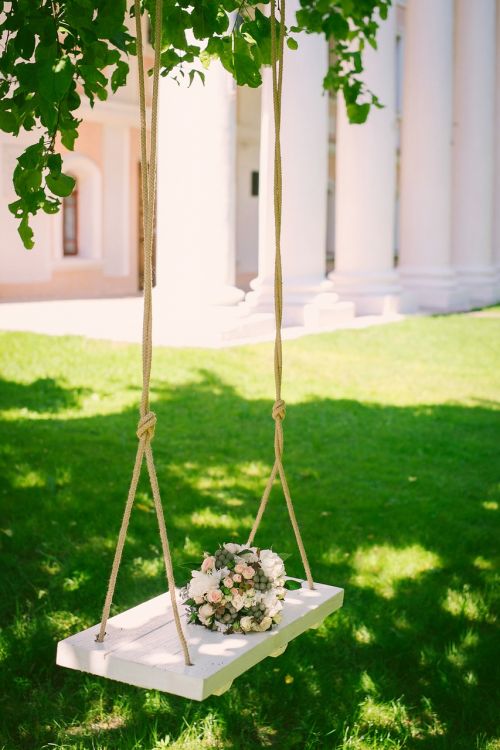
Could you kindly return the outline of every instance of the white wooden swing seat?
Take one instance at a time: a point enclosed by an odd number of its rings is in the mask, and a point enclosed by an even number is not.
[[[312,591],[304,581],[302,589],[288,591],[284,604],[282,621],[276,629],[262,633],[224,635],[198,625],[188,625],[184,613],[182,622],[193,664],[186,667],[174,622],[169,594],[165,593],[109,619],[106,628],[106,639],[101,643],[95,641],[99,625],[73,635],[58,643],[56,664],[144,688],[154,689],[201,701],[211,695],[220,695],[228,689],[235,678],[268,656],[279,656],[286,648],[289,641],[309,629],[319,626],[323,619],[343,605],[343,589],[318,583]]]
[[[285,404],[281,397],[282,361],[281,329],[282,313],[282,276],[280,242],[281,220],[281,154],[279,146],[285,1],[281,0],[279,51],[276,38],[276,0],[271,0],[271,42],[275,123],[275,220],[276,232],[275,311],[276,315],[275,368],[276,398],[272,413],[275,424],[275,461],[258,510],[247,544],[251,545],[263,515],[274,480],[279,475],[306,576],[300,588],[288,591],[283,606],[281,623],[274,630],[258,633],[228,635],[211,631],[200,625],[188,624],[175,586],[172,563],[151,445],[157,417],[149,410],[149,390],[152,350],[152,266],[153,224],[156,183],[157,103],[160,61],[162,1],[156,0],[151,139],[150,158],[146,152],[146,110],[139,0],[135,0],[141,119],[141,163],[150,167],[143,170],[142,190],[145,240],[144,246],[145,274],[144,297],[143,387],[137,436],[139,441],[133,474],[118,540],[100,626],[95,626],[59,641],[56,664],[140,687],[159,690],[200,701],[211,695],[221,695],[230,687],[234,679],[268,656],[278,656],[285,650],[289,641],[311,628],[317,627],[329,615],[343,605],[343,590],[333,586],[314,583],[293,506],[282,462]],[[158,519],[169,592],[152,599],[111,618],[109,614],[130,516],[144,457],[146,461]]]

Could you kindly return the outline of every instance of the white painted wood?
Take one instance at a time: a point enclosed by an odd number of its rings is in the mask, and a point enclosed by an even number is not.
[[[193,666],[185,666],[173,620],[169,594],[163,594],[111,618],[107,626],[107,634],[102,644],[95,641],[99,626],[95,626],[71,636],[58,643],[56,664],[146,688],[156,689],[200,701],[213,694],[220,695],[228,689],[234,679],[266,657],[284,651],[289,641],[312,627],[343,605],[343,589],[316,583],[313,591],[302,580],[302,588],[295,591],[288,591],[282,613],[282,621],[276,629],[263,633],[223,635],[198,625],[188,625],[184,614],[182,620],[189,646]]]

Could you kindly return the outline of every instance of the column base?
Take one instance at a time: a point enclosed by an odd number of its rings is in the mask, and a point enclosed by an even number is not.
[[[464,311],[470,309],[470,302],[468,296],[458,287],[456,275],[447,269],[438,270],[434,269],[407,269],[401,268],[400,277],[403,289],[401,305],[405,312],[421,310],[427,312],[443,313]]]
[[[459,288],[462,292],[468,298],[470,307],[480,307],[493,304],[499,300],[499,288],[498,277],[493,266],[485,266],[483,267],[460,267],[456,268]]]
[[[333,287],[332,283],[326,279],[316,280],[284,281],[283,314],[283,326],[304,326],[313,328],[334,326],[345,322],[354,318],[354,305],[350,302],[341,302],[338,295],[332,291]],[[242,306],[254,313],[274,313],[274,287],[273,282],[256,278],[251,283],[252,291],[247,294]]]
[[[336,292],[340,295],[341,299],[347,299],[354,302],[357,315],[389,315],[401,312],[401,303],[400,298],[401,290],[396,271],[390,271],[383,273],[347,273],[334,271],[329,276]]]

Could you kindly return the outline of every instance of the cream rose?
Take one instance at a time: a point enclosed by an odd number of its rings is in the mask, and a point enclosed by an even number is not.
[[[268,616],[264,616],[260,622],[261,623],[253,622],[252,625],[252,630],[256,632],[263,632],[269,629],[272,625],[272,618]]]
[[[198,615],[201,621],[205,624],[212,615],[213,615],[214,611],[213,607],[209,604],[203,604],[198,611]]]
[[[253,578],[255,574],[255,570],[251,566],[247,566],[243,569],[242,573],[243,577],[248,580],[249,579]]]
[[[251,616],[245,616],[241,618],[240,623],[241,630],[246,633],[248,632],[252,629],[253,619]]]
[[[232,578],[228,576],[229,577],[224,578],[223,583],[225,587],[230,589],[234,586],[234,582]]]
[[[245,605],[245,598],[240,595],[241,594],[237,594],[232,597],[232,598],[231,602],[236,611],[240,611]]]

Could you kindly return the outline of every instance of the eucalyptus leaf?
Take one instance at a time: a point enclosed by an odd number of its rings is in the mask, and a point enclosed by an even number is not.
[[[301,582],[293,579],[287,579],[284,584],[284,588],[288,590],[297,590],[302,588],[302,586]]]

